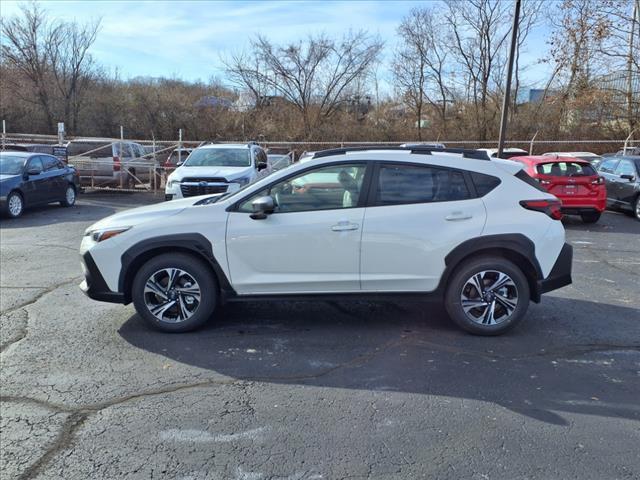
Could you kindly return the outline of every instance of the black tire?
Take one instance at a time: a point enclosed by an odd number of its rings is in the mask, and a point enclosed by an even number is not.
[[[632,210],[633,214],[636,219],[636,220],[640,221],[640,194],[639,197],[638,195],[633,203],[632,208]]]
[[[581,218],[584,223],[586,223],[590,224],[598,222],[601,216],[601,212],[595,212],[591,213],[581,214]]]
[[[5,208],[3,213],[10,218],[17,218],[21,216],[24,211],[24,197],[18,192],[14,191],[9,193],[6,200]]]
[[[61,202],[60,200],[60,205],[63,207],[71,207],[75,205],[77,192],[76,191],[75,187],[71,184],[69,184],[66,189],[65,192],[65,197]]]
[[[217,283],[214,276],[204,261],[190,255],[182,253],[169,253],[160,255],[149,260],[138,270],[132,285],[131,297],[138,314],[151,326],[164,332],[185,332],[193,330],[201,326],[210,318],[216,307],[218,295]],[[188,295],[184,296],[168,289],[166,284],[162,282],[163,276],[168,277],[164,273],[166,269],[177,269],[187,274],[176,280],[182,283],[183,288],[188,288],[189,281],[183,281],[189,278],[195,281],[200,293],[199,300],[190,312],[191,316],[182,320],[172,322],[170,318],[175,311],[176,319],[182,314],[178,309],[180,305],[188,309]],[[167,319],[161,319],[152,313],[148,304],[157,305],[160,309],[172,300],[175,304],[167,310]],[[163,291],[162,297],[150,292],[145,293],[145,287],[155,273],[156,285],[162,287]],[[162,318],[164,313],[159,313]],[[195,303],[193,295],[191,299]]]
[[[127,170],[124,184],[124,188],[129,189],[135,189],[135,180],[133,175],[135,175],[135,169],[131,169]]]
[[[530,288],[526,277],[519,267],[510,261],[496,256],[482,256],[476,259],[466,260],[456,268],[449,280],[445,294],[445,307],[450,317],[459,327],[473,334],[489,336],[501,334],[509,330],[522,320],[528,308],[530,297]],[[482,289],[491,287],[490,282],[498,278],[498,272],[507,275],[512,282],[495,291],[500,294],[497,301],[495,295],[487,290],[485,299],[494,299],[489,304],[479,297],[483,292],[479,292],[468,283],[477,274],[485,272]],[[477,298],[477,302],[488,305],[470,309],[468,315],[464,310],[461,296],[465,291],[470,302]],[[483,313],[490,309],[497,316],[497,323],[487,324],[482,323]],[[501,302],[506,298],[511,301],[515,293],[515,307],[510,313]]]

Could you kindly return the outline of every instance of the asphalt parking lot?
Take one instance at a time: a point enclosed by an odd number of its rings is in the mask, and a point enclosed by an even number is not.
[[[21,219],[0,221],[1,288],[1,422],[0,451],[2,479],[270,479],[416,478],[489,479],[640,479],[640,223],[622,214],[606,213],[598,224],[588,226],[571,219],[565,221],[568,239],[574,246],[574,284],[545,296],[541,305],[532,305],[522,325],[500,338],[473,337],[451,326],[440,306],[426,303],[378,302],[249,303],[228,305],[219,311],[219,319],[198,332],[174,335],[149,331],[131,307],[99,303],[87,299],[76,286],[82,279],[77,250],[83,230],[94,221],[124,208],[159,200],[142,195],[87,194],[71,209],[48,207],[30,211]]]

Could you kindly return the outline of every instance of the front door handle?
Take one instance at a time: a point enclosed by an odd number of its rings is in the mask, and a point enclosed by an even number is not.
[[[341,221],[337,224],[332,226],[331,230],[336,232],[347,231],[357,230],[360,226],[357,224],[346,221]]]
[[[467,220],[472,218],[472,214],[466,214],[462,212],[452,212],[452,213],[446,216],[444,220],[451,221],[456,221]]]

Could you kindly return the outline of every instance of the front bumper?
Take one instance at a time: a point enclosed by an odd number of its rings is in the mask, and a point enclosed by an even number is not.
[[[90,298],[99,301],[124,304],[128,303],[125,298],[124,294],[120,292],[114,292],[110,290],[96,265],[90,253],[87,250],[81,257],[85,278],[79,286],[82,291]]]
[[[572,279],[571,275],[572,269],[572,264],[573,250],[572,246],[567,243],[565,243],[549,275],[544,279],[538,281],[537,284],[538,296],[547,292],[561,288],[572,283]]]

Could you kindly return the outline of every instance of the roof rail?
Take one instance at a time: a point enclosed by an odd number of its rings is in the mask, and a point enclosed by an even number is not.
[[[438,148],[423,146],[400,147],[392,146],[372,146],[370,147],[348,147],[323,150],[315,153],[313,158],[320,158],[344,154],[349,152],[353,152],[373,150],[408,151],[413,154],[422,154],[431,155],[433,152],[438,153],[455,153],[460,154],[465,158],[490,161],[487,152],[473,149],[455,148]]]

